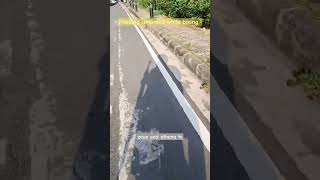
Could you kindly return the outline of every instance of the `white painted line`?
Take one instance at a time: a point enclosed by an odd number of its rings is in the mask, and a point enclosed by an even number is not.
[[[114,75],[112,74],[110,74],[110,86],[113,86],[114,79]]]
[[[139,34],[148,50],[159,69],[162,74],[163,75],[172,91],[188,118],[191,123],[200,137],[204,145],[210,153],[210,134],[208,130],[204,125],[203,123],[194,111],[191,106],[180,91],[163,65],[149,43],[146,38],[141,31],[135,24],[134,26],[135,28]],[[124,9],[127,14],[131,20],[133,20],[132,19],[131,15],[127,12],[127,9]]]
[[[215,79],[211,76],[213,83],[212,85],[215,89],[211,95],[214,99],[212,102],[215,109],[213,116],[217,122],[223,133],[226,138],[233,148],[239,160],[244,167],[249,176],[253,180],[280,180],[284,179],[279,171],[275,165],[251,131],[235,108],[221,89]]]
[[[6,150],[7,146],[7,140],[5,139],[0,139],[0,165],[4,165],[6,164],[6,160],[7,148]]]
[[[110,114],[112,114],[112,105],[110,105]]]

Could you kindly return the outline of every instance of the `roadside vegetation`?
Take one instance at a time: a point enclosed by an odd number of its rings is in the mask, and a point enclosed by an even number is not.
[[[206,93],[210,93],[210,84],[204,83],[203,83],[200,88],[201,89],[203,89]]]
[[[138,5],[143,8],[148,8],[149,4],[149,0],[139,0]]]
[[[202,27],[210,28],[210,0],[156,0],[155,3],[156,10],[160,11],[160,13],[168,17],[177,18],[201,18],[202,20]],[[139,5],[144,8],[147,8],[149,5],[149,0],[139,0]]]
[[[319,102],[320,102],[320,73],[316,72],[312,72],[309,70],[303,69],[299,69],[301,70],[297,70],[293,71],[293,73],[294,79],[290,79],[287,81],[287,85],[291,87],[298,86],[302,86],[305,92],[307,97],[311,100],[315,100]]]

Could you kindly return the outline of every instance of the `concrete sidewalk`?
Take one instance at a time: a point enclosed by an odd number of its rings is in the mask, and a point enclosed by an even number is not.
[[[213,65],[215,78],[248,126],[282,174],[288,180],[318,180],[320,176],[320,171],[318,171],[320,164],[320,144],[318,140],[320,136],[320,105],[307,99],[302,89],[287,87],[286,82],[292,76],[291,71],[296,68],[292,60],[287,57],[278,49],[276,44],[263,35],[241,12],[233,3],[232,0],[216,0],[213,14],[214,20],[213,31],[215,39],[213,53],[219,60]]]

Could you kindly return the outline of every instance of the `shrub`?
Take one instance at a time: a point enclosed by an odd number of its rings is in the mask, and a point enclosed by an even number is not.
[[[193,17],[202,18],[203,20],[203,26],[208,27],[210,27],[210,1],[208,0],[196,0],[198,1],[194,1],[190,2],[190,13]]]
[[[157,8],[162,11],[164,15],[169,16],[170,14],[170,10],[172,10],[168,7],[171,7],[173,5],[173,1],[165,0],[158,0],[157,3]]]
[[[139,2],[138,2],[141,7],[146,8],[149,6],[149,0],[139,0]]]
[[[187,0],[174,0],[173,3],[173,4],[170,8],[170,16],[177,18],[188,18],[192,17],[191,13],[189,12],[191,12],[189,4],[189,1]]]
[[[157,5],[158,9],[162,11],[164,15],[171,17],[178,18],[189,18],[193,17],[198,18],[202,18],[203,20],[203,26],[206,27],[210,27],[210,0],[157,0]]]

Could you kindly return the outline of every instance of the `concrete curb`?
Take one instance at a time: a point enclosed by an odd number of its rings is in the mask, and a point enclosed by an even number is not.
[[[165,32],[157,30],[157,29],[151,26],[145,25],[146,29],[147,28],[155,35],[181,60],[198,78],[204,83],[210,84],[210,69],[209,65],[203,62],[203,60],[195,55],[190,51],[180,45],[180,44],[173,40],[169,38],[167,34]],[[136,12],[129,7],[128,6],[129,11],[133,14],[138,18],[141,18]]]

